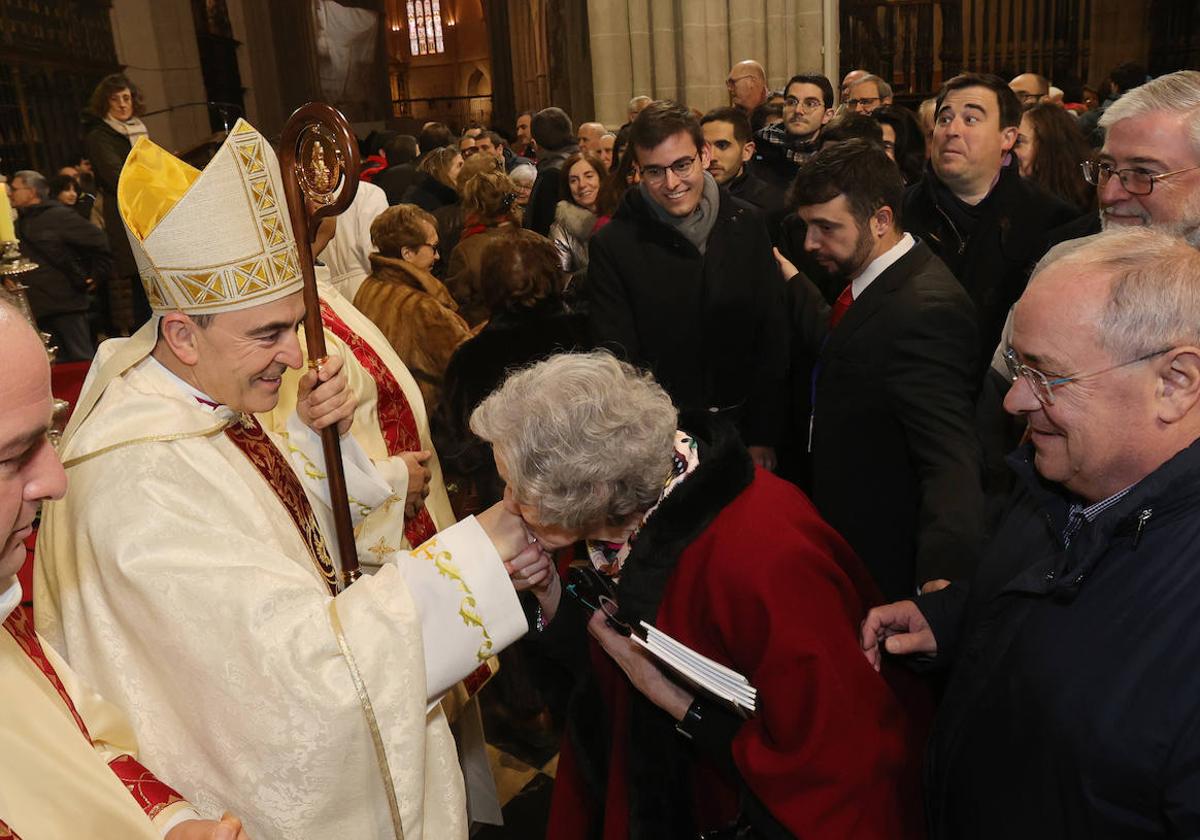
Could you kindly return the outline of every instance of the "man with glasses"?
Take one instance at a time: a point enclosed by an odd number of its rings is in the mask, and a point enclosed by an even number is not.
[[[643,108],[631,126],[630,145],[642,175],[641,183],[628,191],[610,223],[593,235],[589,245],[588,315],[595,342],[652,371],[679,408],[726,414],[738,427],[757,464],[774,468],[786,363],[786,330],[782,281],[772,258],[769,233],[759,212],[722,189],[707,169],[712,156],[698,121],[684,105],[661,100]]]
[[[1106,132],[1104,145],[1096,161],[1083,163],[1084,176],[1098,188],[1101,224],[1106,229],[1123,226],[1153,226],[1181,235],[1200,246],[1200,71],[1186,70],[1168,74],[1133,89],[1111,105],[1099,122]]]
[[[926,772],[926,803],[932,839],[1193,837],[1200,833],[1200,744],[1195,725],[1200,715],[1200,637],[1193,628],[1200,606],[1196,533],[1200,527],[1200,281],[1200,253],[1178,238],[1154,230],[1119,230],[1059,245],[1041,262],[1015,309],[1008,361],[1014,382],[1005,399],[1006,410],[1027,418],[1032,438],[1009,459],[1018,481],[973,581],[872,610],[863,625],[862,643],[867,659],[878,667],[882,654],[923,656],[925,666],[950,672],[931,742]]]
[[[815,285],[780,255],[792,311],[792,393],[801,400],[810,399],[809,411],[796,419],[792,437],[806,443],[812,462],[811,495],[823,517],[848,540],[886,597],[901,598],[972,574],[982,529],[983,500],[973,419],[978,345],[974,308],[966,292],[929,248],[904,230],[897,212],[905,190],[898,171],[877,144],[857,138],[827,146],[799,171],[790,196],[806,226],[804,249],[843,286],[832,308]]]
[[[1027,109],[1043,101],[1048,97],[1050,90],[1050,84],[1048,79],[1036,73],[1023,73],[1011,79],[1009,86],[1020,102],[1023,109]]]
[[[845,101],[846,106],[854,112],[866,115],[873,113],[879,107],[891,104],[893,100],[893,92],[891,86],[878,75],[868,74],[852,84],[849,91],[849,96]]]
[[[767,101],[769,93],[765,71],[759,62],[751,60],[743,60],[733,66],[726,81],[726,87],[729,94],[732,106],[741,110],[749,116],[753,111]]]
[[[756,133],[755,166],[761,176],[773,180],[784,190],[790,184],[798,167],[816,153],[819,146],[821,129],[833,118],[833,88],[829,80],[821,74],[797,74],[790,79],[784,89],[783,122],[765,127]]]

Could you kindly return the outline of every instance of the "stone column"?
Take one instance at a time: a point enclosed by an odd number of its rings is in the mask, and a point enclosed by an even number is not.
[[[764,64],[770,86],[780,88],[789,76],[802,71],[821,71],[826,64],[822,50],[827,0],[588,0],[591,55],[597,120],[616,127],[625,121],[628,100],[637,95],[677,99],[703,111],[728,102],[724,81],[733,62],[752,58]]]
[[[174,108],[145,118],[150,138],[168,150],[186,149],[202,141],[211,134],[206,92],[203,79],[191,4],[186,0],[113,0],[111,12],[112,26],[118,61],[126,67],[126,75],[142,89],[147,111]]]

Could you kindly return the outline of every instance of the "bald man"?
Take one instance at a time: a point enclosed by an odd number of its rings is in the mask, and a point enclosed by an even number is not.
[[[726,81],[727,89],[731,98],[731,104],[748,114],[768,100],[768,91],[765,72],[761,64],[752,60],[743,60],[733,66]]]
[[[845,102],[849,97],[850,88],[855,84],[867,76],[872,75],[869,70],[861,69],[855,69],[848,72],[843,78],[840,91],[841,97],[841,102]]]
[[[640,95],[632,98],[628,105],[628,123],[632,123],[639,112],[649,104],[653,100],[648,96]]]
[[[1049,79],[1035,73],[1023,73],[1013,78],[1009,84],[1010,89],[1016,94],[1023,108],[1028,108],[1041,102],[1049,95],[1050,87]]]
[[[601,139],[606,132],[605,126],[598,122],[585,122],[578,128],[578,143],[580,152],[596,155],[599,153]]]

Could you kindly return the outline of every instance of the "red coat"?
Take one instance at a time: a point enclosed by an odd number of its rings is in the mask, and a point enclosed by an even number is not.
[[[574,695],[556,781],[548,837],[557,840],[695,837],[698,832],[728,825],[742,808],[764,837],[793,835],[804,838],[903,838],[923,836],[919,782],[928,699],[905,683],[890,684],[867,664],[858,644],[859,623],[879,597],[864,567],[797,488],[753,466],[740,443],[720,426],[700,430],[691,422],[684,427],[702,439],[699,468],[670,494],[644,525],[623,570],[618,595],[625,618],[651,615],[656,626],[699,652],[746,675],[758,689],[759,713],[743,724],[723,714],[733,741],[690,743],[673,730],[674,721],[638,694],[602,650],[588,639],[590,666]],[[578,631],[554,625],[586,618],[566,600],[546,634],[583,643]]]

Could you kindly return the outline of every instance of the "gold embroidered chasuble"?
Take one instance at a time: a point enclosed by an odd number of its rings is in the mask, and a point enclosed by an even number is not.
[[[379,570],[332,599],[292,518],[263,477],[221,430],[233,412],[205,407],[177,387],[165,370],[143,362],[112,380],[86,420],[77,426],[63,450],[71,488],[65,500],[47,505],[39,541],[35,586],[39,632],[108,697],[128,712],[147,762],[209,817],[227,808],[240,814],[253,837],[347,837],[466,838],[463,781],[443,712],[428,702],[526,629],[514,594],[492,546],[474,519],[451,527],[414,553],[400,552],[382,558]],[[275,439],[296,466],[325,535],[334,532],[321,488],[322,462],[314,435],[311,450],[294,434]],[[422,639],[432,632],[439,636],[445,686],[427,681]],[[382,514],[388,492],[369,500],[350,484],[361,514]],[[96,368],[119,349],[119,340],[102,346]],[[348,459],[348,477],[364,457]]]

